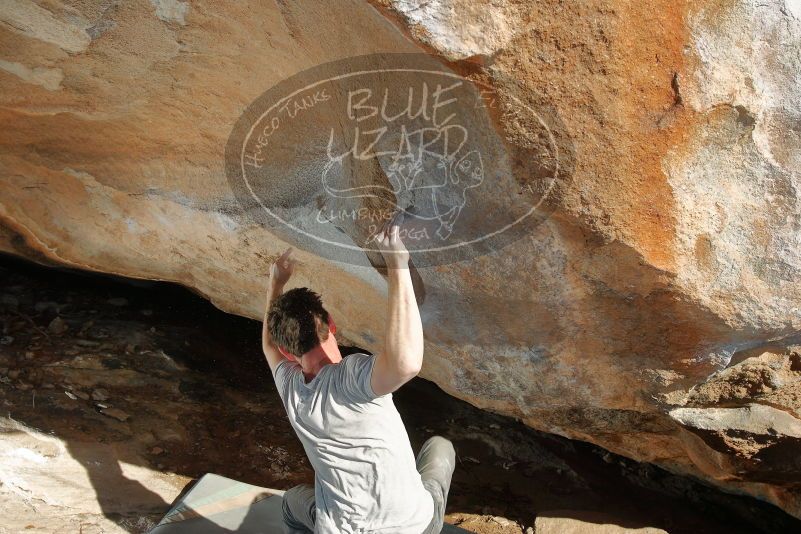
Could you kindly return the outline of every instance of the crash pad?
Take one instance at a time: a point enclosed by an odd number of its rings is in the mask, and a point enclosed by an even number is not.
[[[205,475],[177,498],[170,509],[157,525],[149,534],[221,534],[225,533],[252,534],[291,534],[295,532],[287,528],[282,519],[282,505],[283,491],[255,486],[210,473]],[[455,534],[468,532],[457,527],[445,524],[442,534]]]

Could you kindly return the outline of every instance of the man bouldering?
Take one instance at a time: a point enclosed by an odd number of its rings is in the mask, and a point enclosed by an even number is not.
[[[297,486],[285,492],[283,504],[284,520],[294,531],[337,534],[358,533],[439,534],[442,528],[446,502],[455,464],[455,452],[450,441],[436,435],[426,442],[415,459],[406,430],[393,402],[392,393],[419,373],[423,358],[423,330],[408,266],[409,254],[399,236],[399,225],[391,220],[379,234],[376,243],[387,264],[389,304],[384,350],[376,355],[353,354],[343,359],[337,346],[336,325],[317,294],[305,287],[282,292],[295,267],[289,248],[271,268],[262,339],[264,352],[290,421],[303,446],[315,473],[315,484]]]

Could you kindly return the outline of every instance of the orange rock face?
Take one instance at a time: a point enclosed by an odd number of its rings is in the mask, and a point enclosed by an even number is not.
[[[387,291],[373,255],[352,250],[345,261],[333,261],[310,242],[251,216],[226,175],[226,145],[241,116],[265,91],[318,65],[367,54],[423,53],[443,70],[474,84],[487,109],[470,124],[487,124],[478,137],[487,147],[480,177],[446,158],[444,167],[476,178],[469,192],[434,199],[433,209],[459,207],[441,228],[470,232],[520,206],[511,191],[557,175],[558,187],[542,203],[540,221],[506,241],[448,261],[420,262],[415,274],[427,342],[423,374],[452,394],[485,408],[518,417],[533,427],[596,443],[612,451],[702,477],[729,490],[752,493],[801,518],[799,384],[794,345],[801,326],[799,169],[801,165],[801,117],[799,44],[801,13],[794,2],[755,6],[745,0],[700,2],[544,1],[528,4],[458,0],[424,3],[388,0],[323,7],[318,2],[228,3],[157,0],[112,6],[19,0],[0,6],[0,249],[42,262],[140,278],[170,280],[194,289],[226,311],[259,319],[268,264],[289,243],[300,248],[297,283],[318,289],[348,341],[379,351]],[[304,221],[318,207],[319,192],[302,186],[327,168],[313,127],[265,156],[277,188],[297,194],[280,207],[292,221]],[[404,167],[389,155],[335,176],[362,180],[388,193],[342,200],[347,209],[371,209],[387,201],[408,210],[417,205],[420,193],[400,192],[392,172],[411,180]],[[330,235],[359,244],[369,233],[369,225],[338,224]],[[532,164],[538,153],[551,164]]]

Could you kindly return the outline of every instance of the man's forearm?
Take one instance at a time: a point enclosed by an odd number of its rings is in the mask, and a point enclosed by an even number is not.
[[[408,376],[414,376],[419,372],[422,365],[424,344],[422,324],[409,270],[410,269],[388,269],[389,301],[389,313],[387,326],[386,345],[387,363],[395,367],[399,373]]]
[[[266,355],[268,349],[272,347],[272,340],[269,333],[268,322],[268,316],[270,308],[275,299],[283,293],[283,285],[276,283],[271,280],[269,284],[264,314],[262,336],[262,343],[263,349]]]

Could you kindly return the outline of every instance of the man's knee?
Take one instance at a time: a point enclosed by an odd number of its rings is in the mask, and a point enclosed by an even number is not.
[[[314,525],[315,513],[314,488],[307,484],[303,484],[294,487],[288,490],[284,493],[282,504],[282,510],[284,522],[290,527],[294,529],[304,529],[312,530]]]
[[[455,465],[455,450],[451,441],[441,436],[433,436],[426,441],[421,448],[420,452],[420,456],[425,455],[442,459],[446,459],[451,461]]]
[[[441,436],[434,436],[429,439],[437,449],[443,451],[447,456],[455,458],[455,450],[452,442],[446,438]]]
[[[423,445],[417,457],[417,468],[423,478],[431,478],[435,479],[442,484],[446,492],[449,485],[452,474],[455,468],[455,450],[450,440],[440,436],[434,436],[426,441]]]

